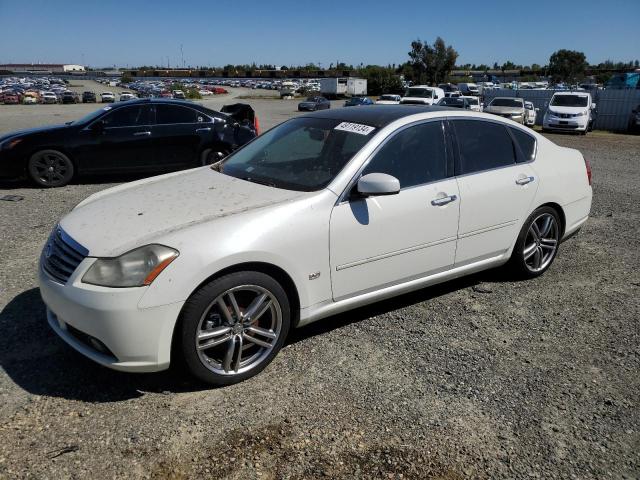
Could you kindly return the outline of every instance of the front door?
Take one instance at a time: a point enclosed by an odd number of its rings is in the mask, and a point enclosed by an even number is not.
[[[443,125],[441,121],[431,121],[405,128],[389,139],[374,155],[361,174],[386,173],[399,179],[401,188],[399,194],[364,198],[354,194],[334,207],[330,222],[330,255],[333,295],[335,300],[431,274],[451,268],[454,262],[459,208],[459,194],[456,182],[448,166]]]
[[[80,138],[74,150],[74,155],[82,172],[124,172],[143,171],[153,167],[155,160],[155,155],[152,136],[152,119],[150,105],[133,105],[116,108],[96,121],[102,122],[102,127],[98,129],[92,124],[80,133]]]

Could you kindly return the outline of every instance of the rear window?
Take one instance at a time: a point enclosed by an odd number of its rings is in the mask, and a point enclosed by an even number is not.
[[[510,130],[514,136],[517,143],[521,150],[524,157],[524,161],[530,161],[534,159],[535,155],[536,145],[536,141],[534,137],[519,129],[515,128],[510,128]]]

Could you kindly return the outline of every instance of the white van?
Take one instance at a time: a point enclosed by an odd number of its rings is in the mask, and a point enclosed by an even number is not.
[[[412,86],[406,89],[405,94],[399,103],[404,104],[435,105],[441,99],[445,97],[444,90],[440,88],[427,86],[428,85],[419,85],[415,86]]]
[[[459,90],[462,94],[464,96],[475,96],[479,95],[479,89],[476,83],[459,83],[458,86]]]
[[[589,92],[579,92],[563,91],[554,93],[549,103],[543,118],[543,131],[548,130],[554,130],[575,131],[584,134],[591,129],[594,117],[594,111],[596,106]]]

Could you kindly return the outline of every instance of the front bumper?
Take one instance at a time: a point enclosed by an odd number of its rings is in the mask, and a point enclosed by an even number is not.
[[[53,279],[39,266],[38,275],[41,295],[47,307],[47,320],[52,329],[73,348],[99,364],[116,370],[138,372],[149,372],[163,370],[169,367],[173,330],[184,302],[148,308],[139,308],[138,304],[147,291],[147,287],[129,288],[109,288],[83,284],[80,280],[95,259],[85,258],[65,285]]]
[[[588,127],[588,119],[585,117],[562,118],[553,116],[545,116],[543,120],[543,128],[546,130],[581,131],[586,131]]]

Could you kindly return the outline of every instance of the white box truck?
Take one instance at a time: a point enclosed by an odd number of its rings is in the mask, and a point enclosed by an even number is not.
[[[334,98],[342,96],[358,96],[367,94],[367,80],[362,78],[342,77],[338,78],[326,78],[320,79],[320,91],[323,96],[330,98]]]

